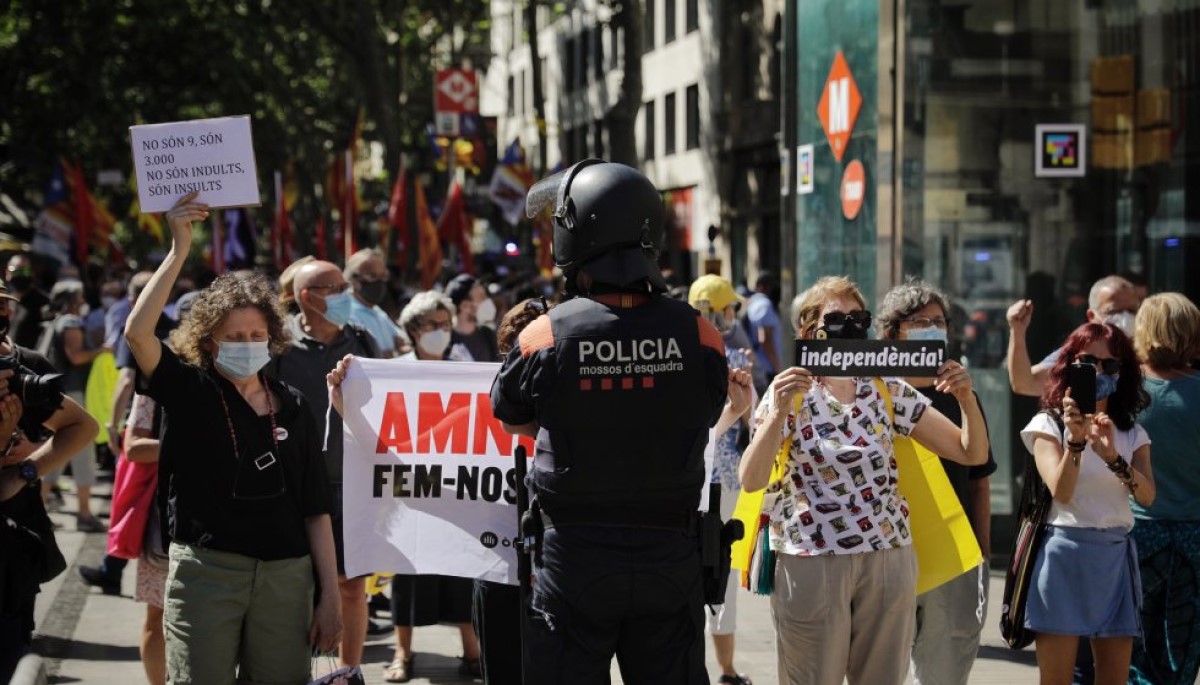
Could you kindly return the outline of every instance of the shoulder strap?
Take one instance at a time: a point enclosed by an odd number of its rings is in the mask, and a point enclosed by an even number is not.
[[[883,379],[879,377],[874,377],[871,381],[883,399],[888,412],[889,418],[894,426],[895,421],[894,404],[891,396]]]

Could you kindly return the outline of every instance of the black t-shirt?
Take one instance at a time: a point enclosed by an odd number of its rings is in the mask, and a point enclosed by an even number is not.
[[[477,326],[475,331],[469,335],[465,335],[457,331],[453,331],[451,344],[463,344],[470,353],[473,361],[482,362],[496,362],[501,361],[495,332],[484,326]]]
[[[21,297],[12,314],[10,323],[11,337],[17,345],[28,348],[36,348],[42,332],[43,310],[49,303],[48,297],[36,287]]]
[[[265,380],[273,395],[278,441],[272,440],[270,416],[258,416],[230,383],[215,373],[184,362],[163,344],[161,362],[150,379],[139,378],[139,388],[163,407],[159,478],[159,506],[164,515],[164,529],[173,541],[204,548],[232,552],[267,561],[304,556],[310,552],[305,524],[306,518],[330,513],[330,492],[313,415],[299,392],[273,379]],[[230,421],[237,436],[238,454],[228,430]]]
[[[997,465],[993,458],[990,444],[986,464],[974,466],[967,466],[942,458],[941,462],[949,480],[969,519],[973,513],[973,503],[969,496],[968,486],[970,481],[987,477],[997,470]],[[930,399],[934,408],[944,415],[956,425],[961,427],[962,423],[961,408],[953,395],[937,391],[932,387],[917,387],[918,391]]]

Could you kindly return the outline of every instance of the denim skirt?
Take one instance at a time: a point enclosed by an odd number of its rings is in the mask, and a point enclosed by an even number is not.
[[[1100,529],[1047,526],[1044,542],[1036,560],[1026,610],[1026,627],[1036,632],[1093,637],[1141,637],[1141,614],[1142,592],[1135,544],[1127,528]]]

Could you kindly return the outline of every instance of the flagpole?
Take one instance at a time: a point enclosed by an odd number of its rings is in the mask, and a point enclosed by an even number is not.
[[[354,226],[352,224],[353,213],[349,210],[357,200],[353,174],[353,161],[354,151],[351,147],[345,151],[345,162],[344,167],[345,181],[343,197],[342,219],[343,225],[343,245],[344,263],[348,263],[348,259],[352,255]]]
[[[224,242],[224,231],[223,210],[217,210],[213,215],[213,234],[212,255],[213,271],[218,275],[224,273],[225,267],[225,262],[224,255],[225,251]]]

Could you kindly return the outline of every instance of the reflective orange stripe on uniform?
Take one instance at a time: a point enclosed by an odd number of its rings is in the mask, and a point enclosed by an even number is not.
[[[543,314],[526,326],[519,335],[518,339],[522,357],[528,358],[539,351],[554,346],[554,338],[550,319],[548,315]]]
[[[700,341],[702,345],[711,348],[721,355],[725,356],[725,348],[722,336],[715,326],[701,315],[697,314]]]

